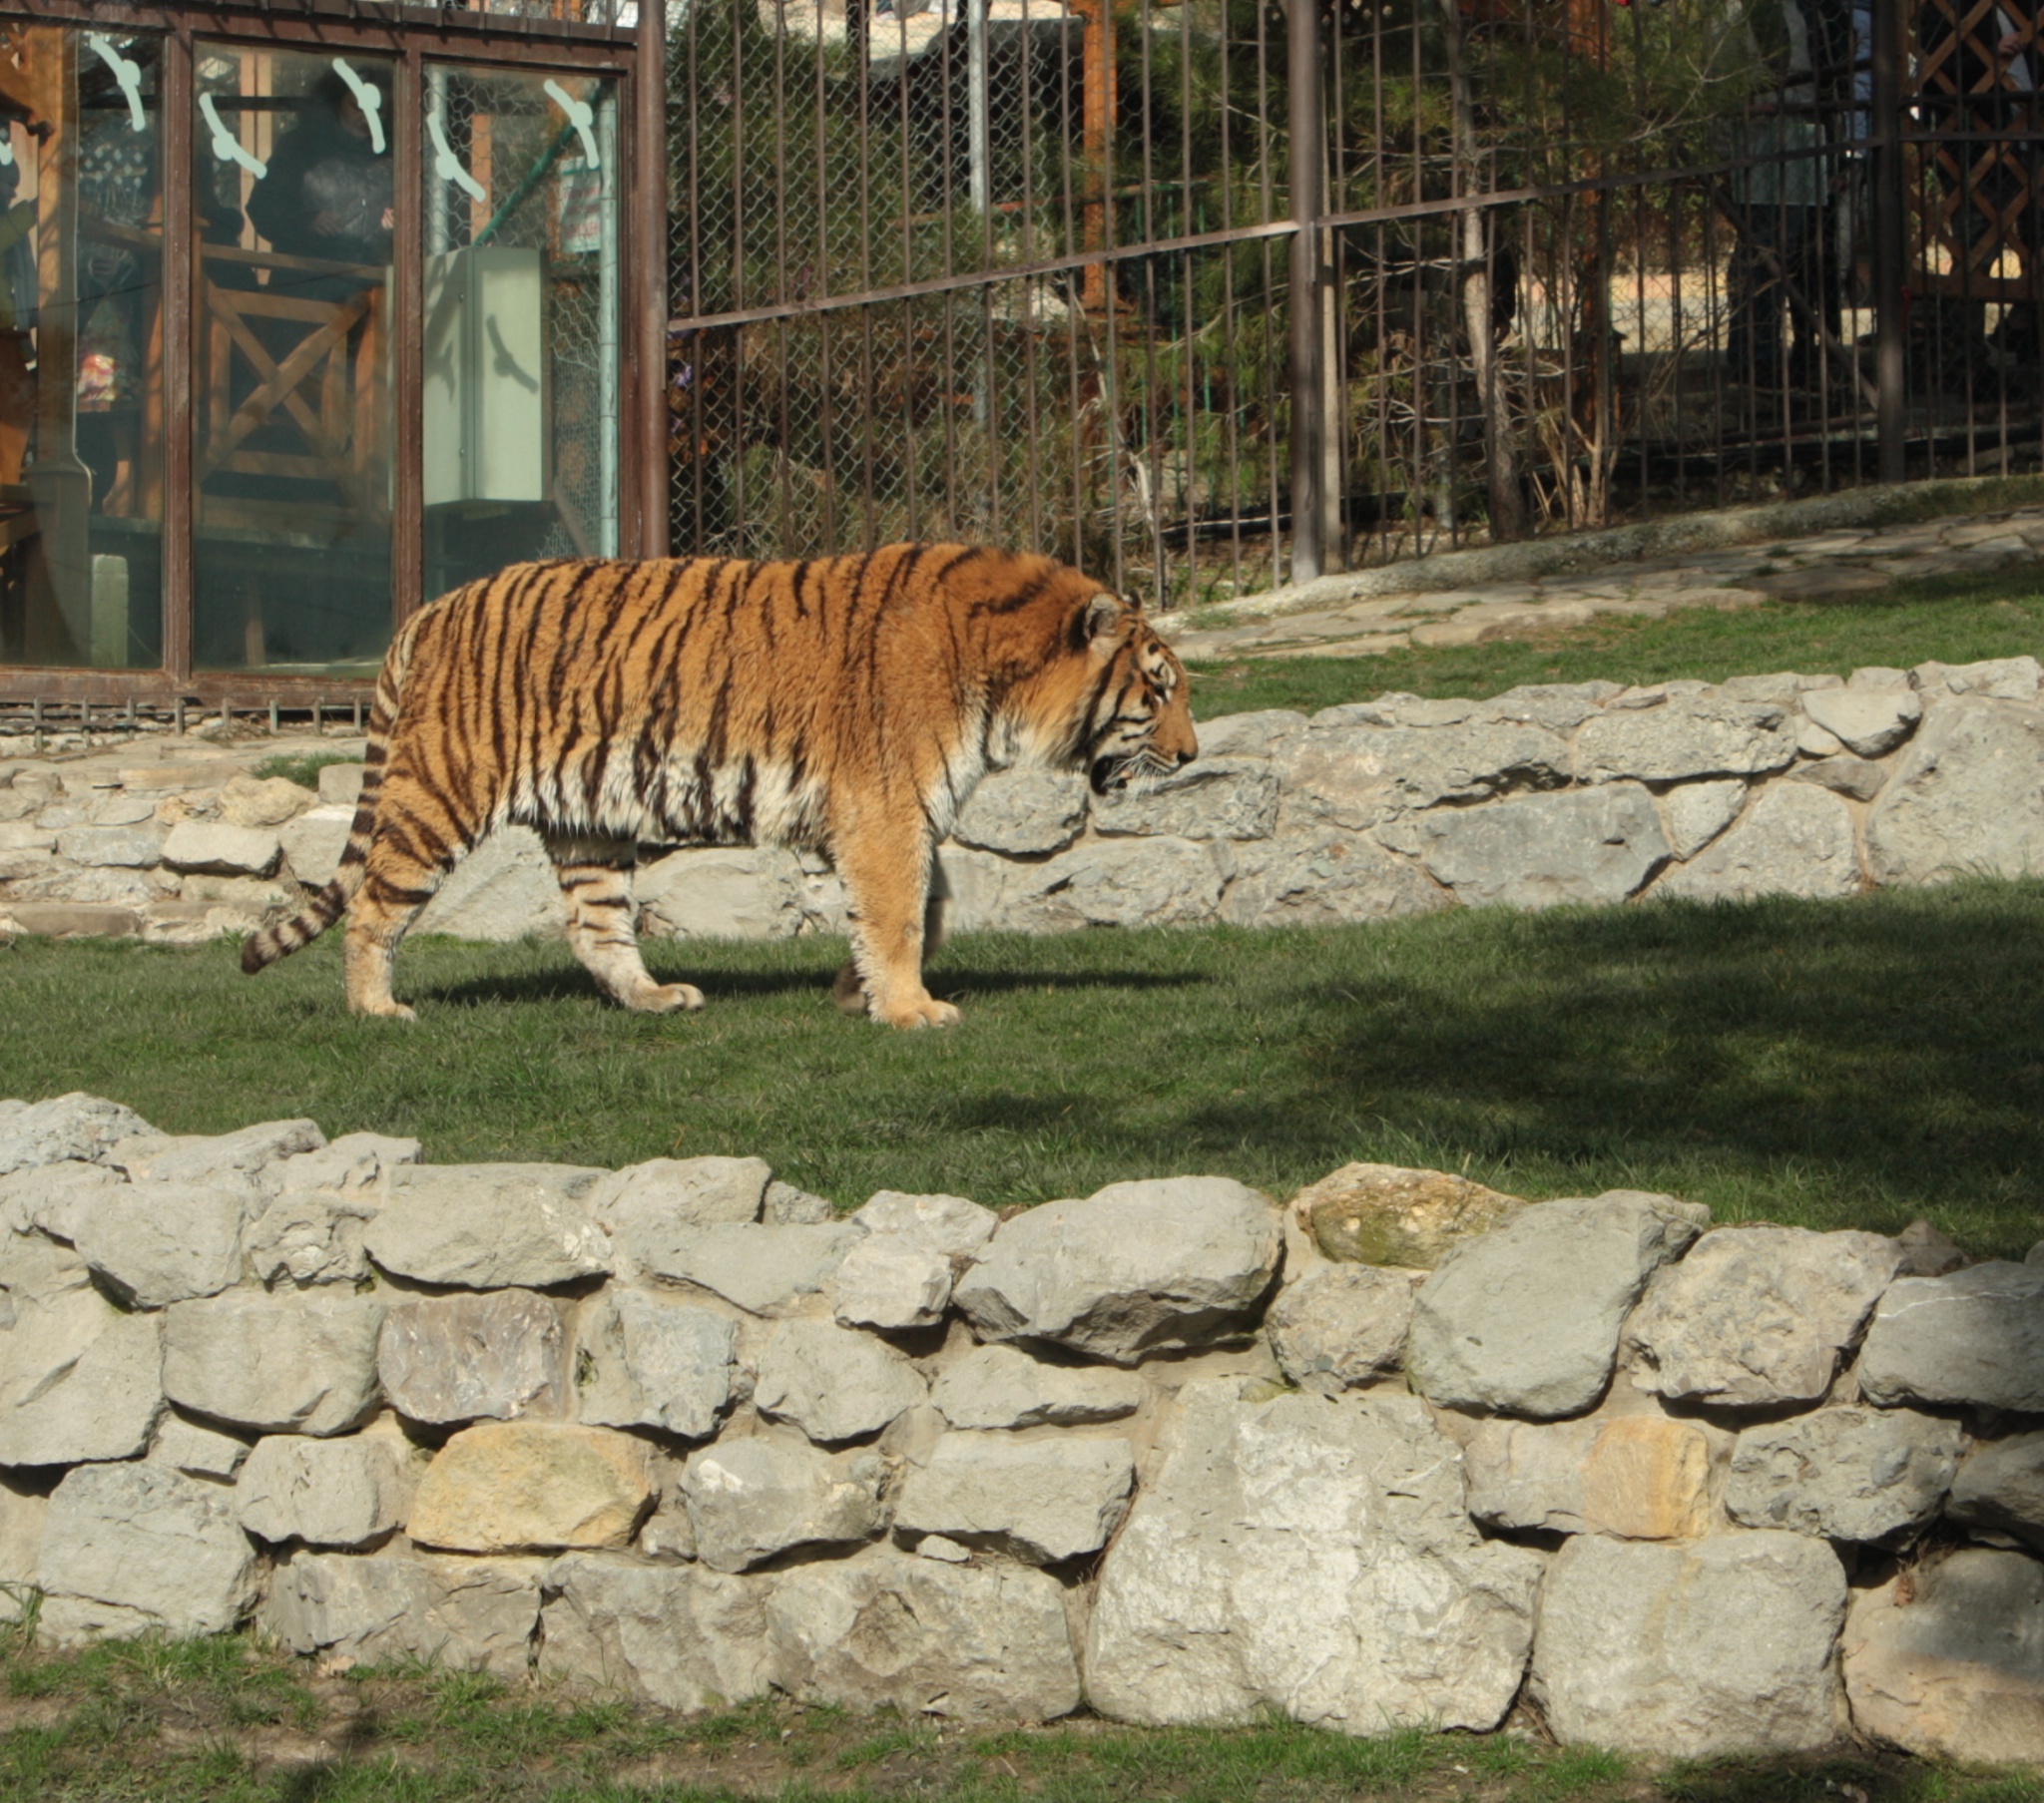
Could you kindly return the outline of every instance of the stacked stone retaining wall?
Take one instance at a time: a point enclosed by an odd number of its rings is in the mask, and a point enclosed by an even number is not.
[[[1846,678],[1785,675],[1624,688],[1610,682],[1522,687],[1483,702],[1390,695],[1304,714],[1272,710],[1203,723],[1200,759],[1144,794],[1102,800],[1076,775],[1022,769],[992,774],[970,800],[941,856],[953,930],[1055,931],[1097,926],[1333,924],[1466,905],[1541,906],[1654,898],[1835,897],[1977,871],[2014,875],[2044,870],[2044,718],[2038,662],[2027,657],[1971,665],[1859,670]],[[256,755],[197,747],[138,766],[131,751],[0,767],[0,931],[128,933],[175,944],[255,929],[329,878],[348,831],[359,766],[322,770],[319,791],[247,773]],[[651,850],[636,879],[644,929],[652,936],[756,938],[845,929],[842,889],[821,859],[774,848]],[[417,930],[499,941],[562,931],[560,894],[536,835],[516,828],[485,841],[423,913]]]
[[[617,1171],[544,1164],[425,1165],[416,1142],[279,1121],[218,1137],[165,1136],[116,1104],[79,1096],[0,1104],[0,1580],[48,1641],[255,1627],[332,1668],[402,1657],[600,1689],[683,1710],[778,1692],[823,1703],[984,1718],[1054,1718],[1084,1707],[1131,1722],[1238,1723],[1267,1710],[1358,1734],[1401,1723],[1488,1730],[1528,1706],[1563,1740],[1681,1753],[1817,1747],[1851,1734],[1974,1759],[2044,1759],[2044,1262],[1971,1263],[1940,1237],[1712,1224],[1704,1207],[1638,1191],[1528,1204],[1445,1174],[1350,1165],[1280,1206],[1224,1176],[1126,1182],[1002,1218],[967,1198],[882,1192],[845,1217],[749,1158],[663,1159]]]

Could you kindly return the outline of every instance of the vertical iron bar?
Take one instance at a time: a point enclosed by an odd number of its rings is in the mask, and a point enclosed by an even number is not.
[[[636,304],[638,323],[638,555],[644,558],[665,558],[669,549],[670,493],[666,344],[669,291],[669,231],[666,142],[665,6],[648,2],[640,6],[638,55],[634,92],[634,171],[637,183],[636,231],[639,243]]]
[[[1287,96],[1289,204],[1293,224],[1289,273],[1289,375],[1291,391],[1290,463],[1292,544],[1290,574],[1294,584],[1315,579],[1324,567],[1321,509],[1325,430],[1320,281],[1321,144],[1325,128],[1318,68],[1318,15],[1314,0],[1289,0],[1287,26]]]
[[[1901,11],[1898,0],[1872,0],[1872,100],[1873,275],[1876,346],[1876,403],[1877,475],[1883,483],[1899,483],[1904,477],[1905,394],[1904,389],[1904,234],[1899,64]]]
[[[163,668],[175,681],[190,679],[194,614],[193,386],[197,324],[194,304],[196,243],[191,183],[173,178],[164,182],[165,232],[162,268],[164,421],[163,466]],[[166,36],[159,92],[164,171],[175,172],[193,168],[192,121],[196,105],[192,40],[188,30]]]

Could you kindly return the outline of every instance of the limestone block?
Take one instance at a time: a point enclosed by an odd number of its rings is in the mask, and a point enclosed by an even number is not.
[[[251,827],[187,819],[172,827],[162,844],[161,861],[180,872],[267,877],[275,870],[281,853],[278,833],[271,827]]]
[[[1784,1528],[1836,1541],[1875,1543],[1911,1534],[1934,1518],[1952,1483],[1962,1440],[1958,1423],[1906,1410],[1842,1407],[1745,1430],[1735,1446],[1725,1506],[1734,1519],[1755,1528]]]
[[[151,868],[165,859],[165,832],[151,824],[77,826],[66,829],[56,835],[56,848],[59,855],[77,864],[95,867]]]
[[[1014,1429],[1042,1426],[1069,1427],[1122,1419],[1135,1413],[1143,1403],[1147,1388],[1138,1374],[1113,1368],[1049,1363],[1018,1347],[998,1344],[980,1347],[942,1373],[931,1389],[931,1400],[953,1429]]]
[[[941,1319],[950,1297],[953,1273],[951,1259],[915,1240],[900,1234],[871,1234],[851,1248],[838,1268],[833,1288],[833,1317],[843,1326],[894,1330],[933,1325]]]
[[[151,1462],[171,1467],[192,1476],[232,1481],[249,1455],[251,1445],[246,1440],[207,1427],[174,1414],[167,1414],[160,1424],[147,1456]]]
[[[1748,785],[1736,778],[1685,783],[1669,791],[1663,803],[1668,844],[1675,858],[1687,861],[1719,835],[1736,818],[1746,799]]]
[[[1921,1755],[1975,1763],[2000,1762],[2044,1763],[2044,1564],[2019,1552],[1963,1547],[1855,1597],[1843,1636],[1843,1673],[1855,1726],[1864,1734]]]
[[[1794,779],[1815,783],[1853,800],[1870,801],[1877,796],[1887,780],[1888,771],[1879,763],[1839,754],[1797,767],[1791,774]]]
[[[1464,1448],[1471,1516],[1495,1529],[1604,1534],[1639,1540],[1679,1540],[1701,1536],[1709,1529],[1711,1448],[1706,1432],[1693,1423],[1648,1415],[1541,1424],[1492,1419],[1481,1424]]]
[[[299,1654],[323,1651],[351,1660],[379,1662],[418,1658],[446,1670],[484,1672],[506,1679],[524,1678],[540,1605],[540,1559],[368,1558],[300,1551],[277,1568],[257,1618],[263,1628]]]
[[[1273,1708],[1295,1720],[1371,1735],[1402,1724],[1488,1729],[1500,1721],[1520,1686],[1543,1558],[1527,1549],[1482,1541],[1464,1511],[1459,1457],[1410,1396],[1328,1399],[1288,1391],[1260,1397],[1240,1380],[1208,1379],[1186,1385],[1157,1476],[1146,1483],[1103,1564],[1086,1659],[1088,1701],[1104,1715],[1146,1723],[1239,1723]]]
[[[332,880],[350,833],[355,808],[348,806],[317,806],[289,821],[278,832],[280,848],[291,877],[307,887],[319,888]]]
[[[356,761],[321,765],[316,774],[317,801],[323,805],[337,805],[352,809],[358,802],[363,782],[365,765]]]
[[[36,1492],[18,1489],[11,1484],[0,1480],[0,1622],[19,1621],[38,1584],[41,1543],[48,1512],[48,1498]]]
[[[1892,749],[1913,730],[1923,711],[1920,697],[1912,688],[1899,687],[1812,690],[1800,698],[1807,716],[1840,740],[1847,749],[1862,758],[1878,758]]]
[[[786,1226],[727,1222],[677,1231],[667,1246],[645,1245],[644,1267],[649,1275],[694,1284],[720,1296],[755,1315],[773,1316],[785,1313],[828,1284],[848,1250],[864,1236],[861,1228],[847,1223]]]
[[[1756,776],[1786,767],[1795,756],[1795,728],[1786,708],[1778,703],[1743,700],[1705,694],[1673,694],[1654,707],[1605,710],[1584,723],[1573,746],[1574,775],[1592,784],[1627,778],[1651,782],[1683,781],[1701,777]]]
[[[542,1287],[610,1273],[615,1265],[609,1239],[578,1199],[602,1173],[573,1166],[505,1163],[462,1166],[399,1166],[389,1173],[386,1204],[364,1230],[364,1247],[382,1269],[422,1282],[471,1288]]]
[[[1392,854],[1375,841],[1339,829],[1310,826],[1236,848],[1236,876],[1227,893],[1222,914],[1230,923],[1242,926],[1329,925],[1434,911],[1452,905],[1452,896],[1432,880],[1418,863]]]
[[[579,1330],[577,1349],[578,1412],[582,1421],[620,1427],[651,1427],[689,1440],[713,1436],[731,1399],[737,1323],[708,1310],[631,1291],[613,1290],[591,1304]]]
[[[158,803],[153,795],[130,794],[114,791],[102,792],[94,802],[92,809],[93,824],[101,826],[131,826],[154,820]]]
[[[642,911],[642,929],[648,936],[700,939],[761,939],[792,936],[802,925],[806,885],[794,854],[775,846],[678,850],[644,865],[635,876],[634,891]]]
[[[659,1493],[654,1512],[644,1520],[633,1549],[644,1558],[668,1562],[696,1560],[697,1550],[694,1528],[689,1516],[683,1487],[684,1461],[665,1454],[656,1454],[653,1461],[654,1478]]]
[[[313,1547],[352,1549],[367,1547],[388,1536],[406,1515],[415,1478],[407,1444],[397,1434],[381,1431],[323,1440],[296,1436],[265,1436],[250,1451],[233,1493],[242,1527],[254,1537],[272,1544],[300,1542]]]
[[[171,1182],[115,1184],[98,1193],[77,1213],[75,1243],[94,1271],[116,1296],[138,1308],[157,1309],[178,1301],[214,1295],[232,1286],[240,1276],[248,1192],[238,1188]]]
[[[1201,721],[1198,730],[1201,757],[1272,757],[1309,729],[1305,714],[1281,708],[1223,715],[1219,719]]]
[[[49,1165],[69,1159],[97,1162],[111,1146],[126,1138],[155,1131],[136,1113],[116,1103],[74,1092],[43,1103],[0,1102],[0,1175],[33,1166]]]
[[[1033,1565],[1051,1565],[1100,1550],[1124,1517],[1135,1479],[1133,1446],[1124,1439],[1079,1437],[1018,1438],[1009,1433],[952,1433],[942,1436],[924,1462],[911,1468],[895,1502],[894,1523],[897,1534],[912,1537],[935,1534],[967,1547],[1002,1553]]]
[[[1195,839],[1259,840],[1269,838],[1276,831],[1279,805],[1280,775],[1268,759],[1205,755],[1189,765],[1131,790],[1096,798],[1092,803],[1093,827],[1104,835],[1150,834]]]
[[[963,845],[1011,855],[1038,855],[1063,850],[1084,830],[1089,790],[1083,773],[1024,767],[988,773],[980,782],[952,823],[951,836]]]
[[[761,1202],[760,1217],[763,1223],[773,1225],[815,1225],[833,1222],[836,1218],[835,1206],[826,1198],[803,1190],[778,1178],[767,1182]]]
[[[1866,822],[1867,867],[1876,884],[1920,884],[1975,870],[2012,877],[2044,871],[2044,819],[2034,802],[2044,783],[2044,713],[1970,694],[1937,700],[1875,802]]]
[[[1368,1383],[1399,1368],[1414,1309],[1414,1288],[1419,1274],[1358,1264],[1332,1264],[1316,1267],[1282,1288],[1267,1314],[1266,1328],[1280,1366],[1293,1384],[1330,1395]]]
[[[1528,1688],[1558,1740],[1678,1757],[1811,1749],[1829,1744],[1843,1728],[1842,1698],[1833,1655],[1846,1602],[1845,1573],[1824,1542],[1784,1532],[1726,1534],[1682,1546],[1581,1535],[1566,1542],[1546,1574]]]
[[[129,1463],[84,1465],[70,1472],[52,1494],[41,1545],[37,1578],[46,1595],[41,1631],[59,1644],[77,1644],[103,1634],[128,1634],[149,1625],[179,1636],[224,1631],[237,1623],[256,1602],[258,1571],[254,1550],[237,1522],[232,1493],[160,1465]]]
[[[457,866],[417,918],[411,932],[502,943],[531,938],[559,938],[565,930],[565,907],[553,868],[540,837],[529,827],[513,826],[495,829]]]
[[[48,1466],[134,1458],[146,1448],[163,1410],[161,1316],[122,1315],[90,1288],[68,1290],[18,1308],[13,1326],[0,1333],[0,1466]]]
[[[1113,1183],[1086,1199],[1051,1201],[1005,1222],[953,1294],[983,1340],[1046,1340],[1112,1362],[1130,1365],[1159,1351],[1209,1344],[1245,1328],[1276,1278],[1282,1246],[1278,1219],[1266,1197],[1227,1177],[1181,1177]]]
[[[2024,656],[2006,659],[1986,660],[1958,667],[1931,661],[1919,666],[1910,674],[1920,689],[1943,687],[1955,695],[1968,695],[2028,703],[2037,700],[2043,668],[2034,657]]]
[[[0,821],[0,852],[41,851],[53,850],[57,842],[57,834],[23,821]]]
[[[0,1178],[0,1287],[19,1300],[22,1294],[41,1295],[52,1278],[58,1288],[76,1288],[91,1280],[85,1260],[71,1249],[92,1204],[107,1190],[126,1186],[118,1170],[72,1160],[57,1164],[32,1166]],[[51,1245],[52,1240],[65,1242],[61,1252]]]
[[[1919,1218],[1907,1224],[1894,1238],[1901,1258],[1897,1275],[1918,1276],[1940,1276],[1972,1262],[1962,1250],[1928,1219]]]
[[[347,1432],[368,1419],[377,1406],[376,1343],[383,1312],[382,1298],[373,1295],[228,1292],[219,1296],[173,1304],[163,1317],[163,1392],[170,1400],[193,1412],[239,1427],[324,1437]]]
[[[2044,1414],[2044,1266],[1992,1261],[1933,1278],[1898,1278],[1883,1295],[1867,1332],[1857,1369],[1863,1398],[1882,1407],[1911,1402],[1932,1406],[1952,1405]]]
[[[779,1437],[756,1437],[725,1441],[693,1453],[685,1465],[682,1487],[701,1562],[715,1571],[742,1572],[792,1548],[840,1545],[869,1540],[885,1527],[886,1513],[881,1494],[886,1477],[885,1463],[870,1450],[832,1455]]]
[[[1627,1345],[1642,1361],[1634,1382],[1663,1396],[1743,1407],[1818,1401],[1830,1386],[1841,1357],[1855,1344],[1874,1305],[1895,1275],[1901,1256],[1895,1241],[1862,1231],[1822,1232],[1773,1226],[1727,1226],[1702,1237],[1681,1263],[1659,1270],[1626,1332]]]
[[[1597,1401],[1610,1381],[1622,1322],[1657,1267],[1683,1253],[1708,1221],[1708,1209],[1664,1196],[1620,1190],[1595,1198],[1529,1204],[1490,1232],[1452,1247],[1419,1292],[1406,1353],[1407,1378],[1418,1393],[1443,1406],[1545,1419],[1579,1413]]]
[[[1435,807],[1443,802],[1482,799],[1508,786],[1553,787],[1568,780],[1568,743],[1556,733],[1519,721],[1475,718],[1437,727],[1377,726],[1331,722],[1322,713],[1305,736],[1284,746],[1285,817],[1363,831],[1398,811]]]
[[[925,1381],[906,1357],[876,1337],[817,1320],[790,1320],[777,1327],[760,1358],[753,1399],[756,1407],[768,1417],[794,1423],[814,1442],[831,1445],[876,1433],[906,1410],[926,1401]]]
[[[320,1151],[327,1143],[315,1122],[306,1119],[262,1123],[222,1135],[165,1135],[135,1147],[121,1146],[114,1157],[136,1181],[195,1184],[238,1184],[273,1188],[278,1179],[273,1173],[293,1156]]]
[[[625,1548],[655,1499],[645,1443],[605,1428],[529,1422],[491,1422],[465,1428],[452,1436],[427,1468],[412,1502],[405,1531],[414,1542],[445,1551],[486,1554],[528,1550]]]
[[[1004,890],[1005,925],[1012,931],[1053,932],[1104,926],[1145,927],[1207,923],[1216,918],[1228,871],[1226,846],[1173,837],[1084,841],[1040,864],[1014,865],[1007,872]]]
[[[406,1419],[437,1426],[555,1414],[565,1397],[564,1335],[558,1309],[549,1299],[522,1289],[467,1295],[432,1296],[393,1301],[384,1316],[377,1343],[377,1375],[390,1405]]]
[[[1824,788],[1802,782],[1771,785],[1747,809],[1738,823],[1689,861],[1672,867],[1653,887],[1653,895],[1683,898],[1740,900],[1778,894],[1811,897],[1845,896],[1859,892],[1862,883],[1851,815],[1843,800]]]
[[[768,1580],[682,1567],[651,1567],[611,1555],[576,1553],[550,1561],[544,1577],[543,1638],[537,1664],[541,1678],[597,1688],[665,1709],[696,1710],[734,1705],[767,1693],[774,1669],[765,1618]]]
[[[315,792],[281,777],[261,779],[243,773],[230,779],[222,791],[220,817],[231,825],[245,827],[278,827],[317,801]]]
[[[1009,1567],[963,1567],[877,1551],[856,1559],[801,1566],[774,1578],[767,1601],[768,1632],[777,1685],[806,1702],[858,1709],[894,1707],[913,1720],[926,1715],[1007,1721],[1053,1719],[1079,1706],[1081,1682],[1060,1586],[1045,1574]]]
[[[1950,1519],[1963,1525],[2016,1536],[2034,1546],[2044,1549],[2044,1431],[2034,1431],[1978,1443],[1958,1468],[1945,1511]]]
[[[342,1193],[287,1188],[268,1204],[243,1234],[243,1245],[252,1273],[265,1285],[359,1284],[369,1276],[369,1262],[363,1243],[364,1226],[378,1211],[371,1192]]]
[[[625,1269],[658,1269],[673,1256],[681,1236],[698,1227],[716,1224],[757,1222],[771,1175],[770,1167],[762,1159],[715,1156],[689,1159],[655,1159],[602,1176],[585,1197],[590,1213],[608,1230]]]
[[[1326,1257],[1338,1261],[1429,1269],[1458,1241],[1490,1230],[1525,1203],[1458,1174],[1375,1163],[1350,1163],[1296,1192],[1289,1207]]]
[[[994,1211],[964,1197],[879,1190],[848,1218],[872,1234],[898,1236],[919,1243],[951,1260],[964,1260],[979,1252],[995,1232],[999,1220]]]
[[[1451,889],[1462,903],[1532,909],[1568,903],[1616,903],[1632,895],[1671,853],[1650,793],[1637,783],[1615,783],[1597,788],[1515,798],[1480,807],[1449,808],[1425,814],[1401,826],[1397,846],[1417,854],[1433,878]]]

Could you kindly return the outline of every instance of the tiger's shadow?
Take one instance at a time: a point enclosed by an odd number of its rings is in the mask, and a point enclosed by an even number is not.
[[[926,973],[931,995],[961,1004],[975,997],[1032,990],[1071,992],[1098,990],[1152,991],[1210,986],[1216,979],[1202,972],[1092,972],[1015,970],[948,972],[937,966]],[[423,1003],[461,1005],[600,1001],[596,984],[578,965],[566,964],[562,969],[468,978],[442,983],[415,983],[414,994]],[[810,997],[823,1009],[832,1009],[831,986],[837,965],[806,971],[722,970],[713,961],[669,969],[654,962],[654,974],[662,982],[684,977],[703,991],[709,1004],[746,998]]]

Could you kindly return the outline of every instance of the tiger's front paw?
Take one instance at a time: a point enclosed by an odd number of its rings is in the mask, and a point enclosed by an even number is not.
[[[918,999],[872,1011],[875,1019],[897,1029],[910,1030],[928,1027],[946,1027],[958,1025],[961,1013],[954,1005],[936,1000],[925,994]]]
[[[847,963],[837,973],[832,985],[832,1000],[839,1011],[853,1017],[864,1017],[868,1012],[867,997],[855,964]]]

